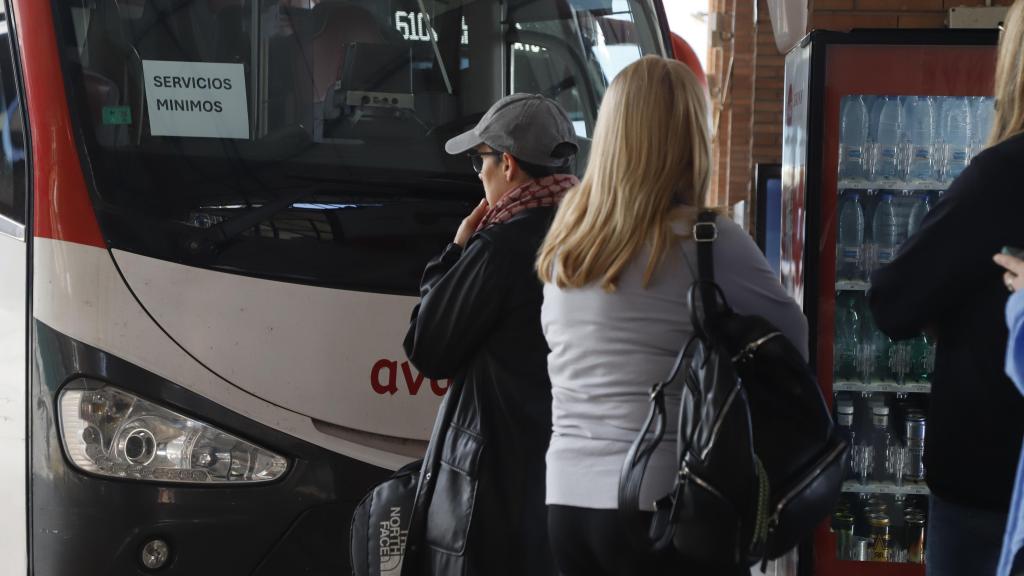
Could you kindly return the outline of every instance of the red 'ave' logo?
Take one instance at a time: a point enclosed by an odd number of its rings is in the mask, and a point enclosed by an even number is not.
[[[393,395],[399,392],[398,381],[398,371],[400,366],[406,389],[410,395],[414,396],[418,394],[425,380],[424,375],[415,371],[408,361],[399,362],[387,359],[380,359],[373,366],[370,377],[371,385],[375,393],[382,395]],[[443,396],[452,384],[450,379],[443,380],[429,379],[430,390],[437,396]]]

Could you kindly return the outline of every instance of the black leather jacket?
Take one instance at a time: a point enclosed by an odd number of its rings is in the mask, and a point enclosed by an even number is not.
[[[551,431],[551,386],[547,371],[548,348],[539,322],[543,288],[534,270],[535,257],[555,211],[551,208],[532,208],[474,235],[463,249],[453,243],[427,265],[421,284],[421,300],[414,310],[404,345],[407,356],[420,372],[431,378],[454,378],[461,391],[441,452],[441,464],[433,480],[433,496],[429,499],[424,545],[418,555],[418,574],[448,575],[556,574],[547,541],[545,495],[545,455]],[[431,438],[432,449],[438,447],[438,439]]]

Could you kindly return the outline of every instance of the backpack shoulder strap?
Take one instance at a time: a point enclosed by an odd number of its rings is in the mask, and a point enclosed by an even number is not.
[[[697,276],[688,293],[688,301],[691,317],[691,323],[696,333],[703,338],[711,338],[707,322],[716,316],[726,308],[724,296],[715,281],[714,272],[713,246],[718,237],[718,229],[716,223],[717,214],[710,210],[703,210],[693,228],[693,234],[697,247]]]
[[[714,282],[713,252],[713,244],[719,235],[716,223],[717,214],[710,210],[704,210],[699,215],[697,223],[693,226],[693,234],[697,246],[698,268],[699,281]]]

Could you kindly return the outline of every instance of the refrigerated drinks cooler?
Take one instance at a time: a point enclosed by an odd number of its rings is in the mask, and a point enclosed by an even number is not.
[[[906,341],[893,342],[878,330],[865,300],[871,272],[891,260],[956,177],[983,146],[993,117],[992,89],[998,34],[994,31],[926,30],[861,30],[848,33],[814,32],[787,55],[783,141],[782,276],[784,285],[803,306],[811,327],[811,357],[839,428],[852,444],[838,507],[815,535],[815,575],[924,575],[925,541],[929,526],[927,468],[922,456],[928,437],[928,409],[935,344],[924,334]]]

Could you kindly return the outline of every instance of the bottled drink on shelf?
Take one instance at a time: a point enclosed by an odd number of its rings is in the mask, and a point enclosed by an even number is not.
[[[843,194],[839,215],[837,253],[837,278],[851,280],[863,278],[863,249],[865,226],[865,216],[860,193],[856,191],[850,191]]]
[[[947,180],[951,180],[959,176],[968,163],[971,143],[971,115],[968,103],[965,98],[947,98],[943,117],[945,140],[945,145],[943,177]]]
[[[876,141],[874,147],[874,156],[872,176],[874,180],[896,180],[899,175],[899,151],[901,136],[903,132],[903,110],[896,98],[883,97],[874,105],[878,108],[877,131]]]
[[[847,462],[845,468],[844,478],[851,479],[855,476],[853,469],[852,452],[852,448],[857,440],[854,422],[855,410],[852,402],[841,402],[837,404],[837,418],[838,432],[840,437],[844,439],[851,450],[847,458]]]
[[[912,340],[912,371],[911,378],[919,382],[930,382],[935,363],[935,347],[930,338],[924,334]]]
[[[890,562],[892,558],[891,525],[889,517],[884,514],[872,514],[868,520],[871,531],[871,552],[872,560],[878,562]]]
[[[925,480],[925,468],[923,459],[927,425],[927,420],[924,412],[910,411],[904,416],[904,437],[906,438],[907,454],[905,469],[905,475],[908,479],[918,481]]]
[[[842,293],[837,298],[835,331],[835,347],[834,352],[835,376],[837,380],[853,381],[859,379],[860,367],[858,360],[861,348],[861,314],[856,295],[852,293]]]
[[[973,153],[975,154],[985,147],[990,132],[991,132],[994,115],[994,98],[979,97],[974,99],[973,106],[974,129],[972,133],[972,143]]]
[[[841,149],[840,166],[840,178],[850,180],[856,180],[865,178],[865,156],[864,152],[868,126],[868,113],[862,96],[851,96],[844,99],[844,103],[841,118],[841,126],[840,145]]]
[[[869,112],[869,120],[867,138],[867,142],[877,142],[878,128],[882,108],[889,97],[885,96],[864,96],[865,104]]]
[[[901,224],[898,214],[893,192],[886,191],[881,193],[872,218],[872,237],[874,246],[875,259],[879,267],[886,265],[894,259],[902,239],[901,234]]]
[[[891,350],[893,345],[892,340],[878,329],[869,313],[862,315],[863,337],[865,342],[859,359],[862,377],[865,383],[896,381],[891,365]]]
[[[871,444],[874,456],[874,463],[872,476],[875,481],[885,481],[892,478],[891,468],[889,460],[890,451],[897,443],[890,426],[890,408],[885,405],[874,405],[872,409],[872,421]]]
[[[925,542],[926,516],[921,512],[916,511],[912,513],[906,513],[904,518],[906,537],[907,562],[919,564],[923,564],[925,560]]]
[[[934,179],[934,165],[933,161],[935,128],[933,103],[930,98],[922,96],[908,97],[905,109],[907,127],[907,135],[910,149],[908,156],[908,181],[922,181]]]
[[[933,165],[936,176],[940,175],[942,167],[944,167],[944,159],[946,136],[946,114],[950,108],[949,105],[950,98],[946,97],[932,97],[934,126],[933,139]]]
[[[841,560],[846,560],[851,559],[850,555],[855,533],[854,529],[855,523],[855,519],[853,515],[847,511],[840,510],[833,515],[832,527],[837,537],[837,558]]]
[[[889,373],[890,377],[900,384],[905,384],[912,372],[913,364],[913,354],[912,341],[908,340],[902,340],[904,341],[892,342],[889,349],[888,361]]]
[[[919,228],[924,217],[931,208],[931,204],[930,199],[927,193],[921,193],[913,197],[913,204],[908,217],[908,237],[916,232]]]

